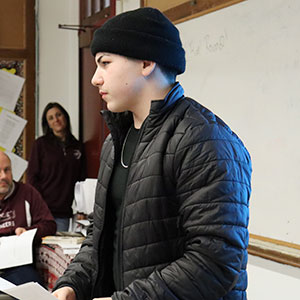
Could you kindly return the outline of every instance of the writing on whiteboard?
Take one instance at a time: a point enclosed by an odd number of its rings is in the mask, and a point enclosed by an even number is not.
[[[196,39],[194,38],[191,40],[185,42],[183,41],[184,46],[187,54],[187,57],[196,56],[197,56],[206,52],[207,53],[213,53],[222,51],[226,46],[228,39],[228,37],[226,31],[222,32],[224,33],[213,34],[215,33],[210,33],[200,37]]]

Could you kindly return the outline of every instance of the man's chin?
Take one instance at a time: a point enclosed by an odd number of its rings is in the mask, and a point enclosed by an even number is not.
[[[9,193],[10,189],[10,187],[8,186],[4,187],[3,185],[1,188],[0,186],[0,195],[5,195]]]
[[[107,109],[112,112],[115,113],[121,113],[127,111],[123,109],[122,108],[111,105],[107,105]]]

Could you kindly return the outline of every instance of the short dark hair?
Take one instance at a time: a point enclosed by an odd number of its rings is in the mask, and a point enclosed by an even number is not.
[[[177,71],[175,70],[173,70],[167,67],[159,65],[159,68],[165,77],[167,78],[170,83],[171,84],[175,83],[177,75]]]
[[[42,125],[43,133],[44,135],[48,135],[52,133],[52,129],[49,126],[46,116],[48,111],[51,109],[56,107],[57,108],[62,112],[65,117],[66,121],[66,136],[71,135],[71,127],[69,114],[67,112],[59,103],[55,102],[49,102],[44,109],[42,116]]]

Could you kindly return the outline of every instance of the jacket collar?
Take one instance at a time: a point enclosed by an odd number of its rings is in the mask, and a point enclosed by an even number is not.
[[[160,118],[162,114],[163,114],[172,106],[179,100],[184,97],[184,91],[182,87],[179,82],[176,82],[173,87],[169,92],[164,99],[158,100],[152,100],[151,105],[150,112],[144,123],[149,119],[152,121]],[[101,113],[105,120],[110,130],[113,131],[115,127],[119,127],[123,131],[127,132],[128,129],[131,125],[133,121],[133,117],[131,112],[114,113],[104,109]]]
[[[151,106],[150,113],[149,115],[155,114],[160,115],[164,113],[168,108],[174,104],[183,97],[184,93],[184,91],[182,87],[179,82],[176,82],[173,87],[169,92],[164,99],[160,100],[156,100],[152,101]]]
[[[152,128],[156,127],[163,122],[167,115],[167,111],[177,102],[184,97],[184,91],[179,82],[176,82],[173,87],[169,92],[164,99],[158,100],[153,100],[151,103],[150,112],[148,116],[142,124],[142,128]],[[119,113],[114,113],[107,110],[103,110],[99,113],[101,113],[111,133],[112,138],[117,152],[119,152],[125,136],[129,128],[133,123],[133,117],[132,113],[128,111]]]

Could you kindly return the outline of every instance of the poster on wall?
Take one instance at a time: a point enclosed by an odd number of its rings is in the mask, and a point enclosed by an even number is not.
[[[28,166],[28,161],[25,160],[19,156],[9,151],[5,151],[5,152],[9,157],[11,161],[12,169],[13,180],[18,181],[20,180],[23,174],[24,173]]]
[[[28,121],[18,116],[14,113],[2,107],[0,107],[0,148],[3,150],[7,150],[12,151],[27,122]]]
[[[0,150],[5,152],[10,158],[12,166],[13,179],[16,181],[20,181],[28,165],[28,162],[22,158],[23,154],[23,131],[27,121],[23,119],[24,113],[24,107],[23,94],[22,90],[25,82],[24,75],[24,61],[20,60],[0,60]]]

